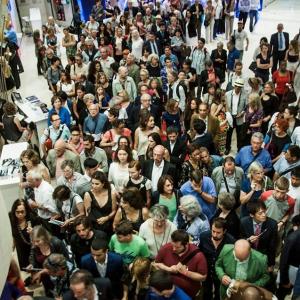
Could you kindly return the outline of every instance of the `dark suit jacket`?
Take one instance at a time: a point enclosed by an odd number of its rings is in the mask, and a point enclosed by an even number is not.
[[[95,279],[94,283],[96,286],[98,293],[98,299],[105,300],[109,300],[113,299],[112,292],[111,284],[109,279],[107,278],[97,278],[99,279]],[[75,300],[77,299],[74,295],[73,291],[71,290],[70,290],[63,294],[62,300]]]
[[[134,132],[137,127],[138,127],[139,123],[141,107],[141,105],[134,105],[130,113],[129,118],[130,129]],[[151,105],[150,108],[150,112],[151,114],[154,118],[155,125],[159,127],[161,126],[160,115],[160,110],[158,106],[156,105]]]
[[[270,44],[272,48],[273,55],[277,53],[278,51],[278,32],[275,33],[271,35]],[[285,40],[285,50],[287,50],[289,46],[289,33],[285,32],[283,32]]]
[[[147,40],[144,44],[144,46],[147,50],[149,52],[152,54],[152,52],[151,45],[149,40]],[[156,40],[156,44],[158,49],[159,55],[162,55],[162,47],[160,42],[157,38]]]
[[[267,220],[263,223],[261,228],[261,232],[266,231],[259,239],[258,246],[256,250],[266,255],[268,259],[268,266],[275,266],[275,257],[276,253],[275,252],[278,236],[277,226],[277,222],[271,218],[267,218]],[[255,234],[254,233],[253,219],[249,216],[241,219],[241,230],[240,228],[241,238],[246,239]]]
[[[203,93],[204,94],[208,92],[208,81],[207,83],[208,77],[208,72],[206,69],[202,71],[200,75],[200,87]],[[220,80],[220,82],[221,84],[223,79],[224,81],[224,78],[220,70],[219,69],[215,69],[215,74]],[[219,85],[218,83],[217,87]]]
[[[105,278],[109,278],[111,281],[114,288],[115,284],[116,283],[122,284],[120,280],[123,274],[123,261],[122,257],[118,254],[113,252],[108,252],[107,268],[106,271]],[[95,261],[91,254],[90,253],[85,255],[81,258],[81,268],[88,270],[93,276],[95,278],[101,277],[100,276]]]
[[[170,39],[169,34],[166,30],[162,33],[161,31],[157,31],[157,37],[161,43],[162,45],[162,47],[164,47],[169,44],[170,44]]]
[[[182,142],[179,138],[177,138],[172,153],[171,151],[170,144],[169,140],[165,141],[163,144],[165,148],[169,151],[170,157],[170,162],[176,166],[176,168],[180,168],[181,170],[181,165],[184,161],[186,154],[187,149],[186,147],[186,143]]]
[[[168,161],[164,160],[164,166],[163,170],[162,175],[167,175],[165,174],[172,176],[172,179],[173,177],[175,187],[177,187],[177,182],[176,167]],[[147,160],[143,163],[142,168],[142,175],[148,178],[148,179],[152,180],[152,172],[153,168],[154,160]]]
[[[197,36],[197,23],[196,25],[197,20],[196,15],[192,15],[188,25],[187,28],[187,32],[188,30],[189,37],[193,37]],[[183,27],[184,34],[186,34],[186,28],[185,23]],[[186,20],[185,21],[186,23]]]
[[[222,74],[223,77],[221,81],[224,82],[225,80],[224,74],[223,74],[226,70],[227,58],[227,52],[224,48],[221,52],[221,54],[220,55],[217,49],[214,49],[211,54],[211,59],[213,63],[214,67],[214,68],[218,69],[222,71]],[[218,58],[224,61],[223,63],[217,62],[214,60],[218,59]]]
[[[212,136],[210,133],[206,133],[206,134],[202,136],[195,139],[192,143],[197,145],[201,147],[206,147],[208,150],[210,154],[216,154],[215,147]]]
[[[139,11],[138,7],[132,7],[132,11],[133,17],[135,17]],[[128,5],[124,10],[124,12],[129,12],[129,10]]]

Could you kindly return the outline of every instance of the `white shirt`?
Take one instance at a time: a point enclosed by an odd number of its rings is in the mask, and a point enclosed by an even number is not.
[[[152,185],[152,192],[155,192],[157,189],[157,184],[159,179],[162,175],[163,170],[164,166],[164,161],[163,159],[161,163],[158,167],[155,163],[154,161],[153,166],[153,167],[151,179]]]
[[[247,32],[244,30],[243,29],[240,33],[238,30],[235,30],[233,35],[235,38],[235,46],[237,50],[242,51],[244,50],[244,43],[248,36],[247,37]]]
[[[101,64],[103,71],[109,79],[111,79],[113,75],[113,72],[111,68],[111,64],[115,62],[114,58],[113,58],[109,56],[105,59],[101,58],[99,60]]]
[[[106,253],[106,257],[104,263],[102,264],[96,261],[95,261],[97,268],[98,271],[101,277],[104,278],[106,274],[107,266],[108,259],[108,255]]]
[[[236,94],[235,91],[233,91],[232,96],[232,105],[231,103],[232,109],[231,113],[233,116],[237,115],[238,105],[239,100],[240,96],[240,94]]]
[[[47,219],[51,218],[54,213],[58,213],[55,202],[52,197],[53,192],[54,190],[52,186],[46,181],[42,180],[42,181],[39,187],[35,188],[34,187],[35,202],[42,207],[47,209],[48,210],[38,209],[38,216],[42,218],[43,219]]]
[[[170,142],[170,146],[171,154],[173,152],[175,144],[176,144],[176,140],[175,143]]]
[[[279,33],[278,31],[278,50],[280,51],[284,51],[285,49],[285,39],[284,34],[283,32]],[[282,37],[282,48],[280,48],[280,34]]]
[[[289,184],[290,182],[289,189],[289,190],[287,194],[291,197],[295,199],[294,213],[293,216],[295,216],[299,214],[300,212],[300,186],[298,187],[293,187],[291,183],[291,179],[289,179]]]

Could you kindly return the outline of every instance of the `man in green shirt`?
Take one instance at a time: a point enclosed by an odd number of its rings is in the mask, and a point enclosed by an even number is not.
[[[133,228],[131,222],[127,221],[123,221],[116,227],[115,232],[110,241],[109,246],[110,250],[115,252],[121,255],[124,263],[128,265],[132,263],[136,257],[150,257],[150,252],[146,243],[145,243],[144,239],[134,234],[133,233]]]

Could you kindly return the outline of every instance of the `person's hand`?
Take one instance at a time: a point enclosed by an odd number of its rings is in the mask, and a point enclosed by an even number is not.
[[[34,201],[33,201],[29,204],[30,208],[35,209],[39,208],[39,205]]]
[[[282,287],[288,289],[292,287],[292,284],[290,282],[287,284],[282,285]]]
[[[39,284],[41,279],[42,271],[40,271],[32,275],[32,282],[35,283]]]
[[[97,221],[98,224],[101,225],[108,221],[108,217],[106,216],[104,217],[98,218]]]
[[[231,282],[231,278],[229,276],[225,275],[223,276],[221,281],[223,285],[228,286]]]
[[[27,182],[21,182],[20,184],[19,182],[19,187],[23,189],[27,187],[28,186]]]
[[[164,267],[163,263],[161,263],[153,262],[152,264],[154,267],[155,268],[162,270],[164,269]]]
[[[65,220],[65,222],[60,226],[63,228],[68,227],[69,226],[71,222],[70,219],[69,219]]]
[[[26,230],[29,235],[32,233],[33,229],[31,225],[28,225]]]
[[[112,141],[110,144],[110,146],[114,147],[117,143],[118,142]]]
[[[188,267],[186,265],[182,265],[180,262],[177,266],[177,268],[178,272],[184,275],[186,275],[186,274],[188,271]]]
[[[177,265],[172,265],[174,266],[169,267],[169,272],[177,274],[175,273],[178,273],[178,269]]]
[[[277,222],[277,226],[278,232],[281,231],[281,230],[284,226],[284,224],[281,220],[278,224]]]
[[[58,214],[54,214],[51,218],[51,220],[56,220],[60,218],[61,216]]]
[[[191,186],[192,184],[192,188],[197,192],[200,193],[202,193],[202,190],[201,186],[195,186],[192,182]]]
[[[259,237],[254,235],[253,235],[249,237],[248,240],[250,243],[256,243],[254,242],[258,241]]]
[[[257,184],[255,183],[251,183],[251,190],[253,191],[257,191]]]
[[[274,266],[269,266],[268,268],[268,272],[271,273],[273,273],[274,269]]]

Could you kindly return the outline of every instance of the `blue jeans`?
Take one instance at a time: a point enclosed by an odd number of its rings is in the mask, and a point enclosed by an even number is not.
[[[253,32],[254,27],[258,21],[258,11],[256,10],[250,10],[249,15],[250,13],[250,21],[249,28],[250,32]],[[254,20],[254,25],[253,22],[253,18]]]

